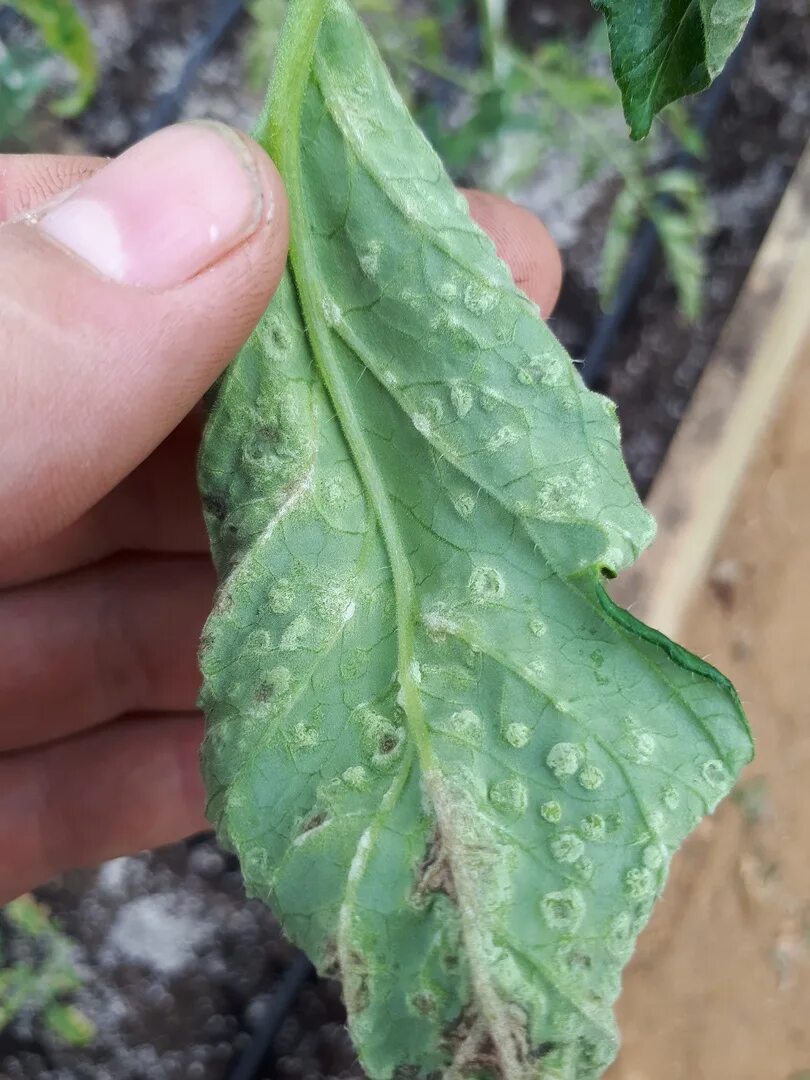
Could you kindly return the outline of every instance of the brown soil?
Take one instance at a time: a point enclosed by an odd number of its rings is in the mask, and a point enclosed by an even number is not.
[[[627,973],[618,1012],[624,1043],[619,1061],[607,1075],[613,1080],[806,1080],[810,1075],[810,878],[807,840],[810,834],[810,659],[807,636],[810,588],[806,567],[810,514],[810,338],[794,378],[761,443],[739,493],[710,569],[690,608],[681,635],[686,645],[730,675],[740,693],[757,740],[757,755],[734,796],[700,827],[676,859],[669,885]]]

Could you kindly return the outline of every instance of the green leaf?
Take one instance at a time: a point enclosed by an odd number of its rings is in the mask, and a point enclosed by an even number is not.
[[[25,894],[8,903],[2,910],[13,926],[25,934],[32,937],[50,933],[52,928],[49,917],[48,909],[37,901],[32,894]]]
[[[670,856],[697,821],[725,795],[752,747],[735,692],[721,675],[614,606],[601,584],[637,556],[654,531],[624,471],[614,405],[585,389],[570,360],[510,277],[403,105],[362,25],[343,0],[293,0],[282,40],[271,96],[257,133],[281,169],[291,206],[291,265],[265,317],[214,392],[198,474],[221,587],[201,645],[207,731],[203,754],[211,820],[240,857],[248,891],[267,901],[321,970],[341,977],[357,1052],[371,1077],[596,1077],[613,1057],[617,1043],[612,1007],[623,966],[663,884]]]
[[[0,49],[0,141],[5,139],[21,130],[47,84],[47,78],[42,55],[36,51],[4,44]]]
[[[623,0],[594,0],[594,6],[605,16],[608,27],[613,72],[622,94],[624,113],[634,139],[642,138],[649,132],[653,118],[665,105],[681,97],[704,89],[719,73],[739,41],[753,10],[755,0],[652,0],[644,4]]]
[[[654,183],[656,198],[650,198],[650,214],[658,232],[668,271],[676,287],[679,305],[687,319],[694,321],[699,317],[702,307],[704,282],[706,270],[703,246],[710,228],[711,220],[703,184],[695,174],[686,170],[670,169],[658,175]]]
[[[622,188],[615,201],[606,229],[601,258],[600,281],[600,298],[603,308],[609,310],[612,306],[621,272],[625,264],[632,240],[643,219],[646,203],[635,186],[629,185]]]
[[[45,1009],[43,1017],[46,1027],[54,1034],[71,1046],[84,1046],[91,1042],[95,1035],[96,1029],[92,1021],[73,1005],[57,1002],[53,1002]]]
[[[11,5],[36,26],[50,49],[67,60],[74,68],[78,77],[75,89],[70,95],[59,100],[51,106],[53,112],[62,117],[73,117],[83,110],[95,89],[97,80],[97,68],[96,55],[88,29],[72,0],[12,0]]]

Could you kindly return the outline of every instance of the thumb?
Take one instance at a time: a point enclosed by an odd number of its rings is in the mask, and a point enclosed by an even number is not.
[[[268,303],[283,272],[288,237],[287,205],[279,175],[263,150],[251,140],[218,123],[190,123],[167,128],[131,149],[54,203],[0,228],[0,355],[3,363],[0,390],[0,557],[55,534],[105,494],[150,453],[196,403],[246,339]]]

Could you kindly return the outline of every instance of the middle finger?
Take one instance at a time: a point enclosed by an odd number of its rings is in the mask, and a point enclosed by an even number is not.
[[[201,411],[195,411],[123,482],[77,521],[50,539],[5,560],[0,568],[0,589],[15,586],[65,573],[122,551],[173,553],[206,553],[208,545],[196,484],[196,461],[202,421]]]
[[[0,594],[0,638],[4,643],[0,666],[0,751],[34,746],[108,721],[128,712],[194,710],[199,678],[196,657],[201,628],[211,606],[215,582],[209,559],[190,556],[175,558],[119,558],[43,583]]]

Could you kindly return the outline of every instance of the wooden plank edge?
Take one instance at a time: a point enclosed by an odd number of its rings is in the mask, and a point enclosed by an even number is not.
[[[810,333],[810,144],[795,170],[770,227],[656,479],[647,502],[660,527],[654,544],[610,587],[613,597],[637,616],[668,635],[677,636],[691,595],[706,573],[744,473]]]

